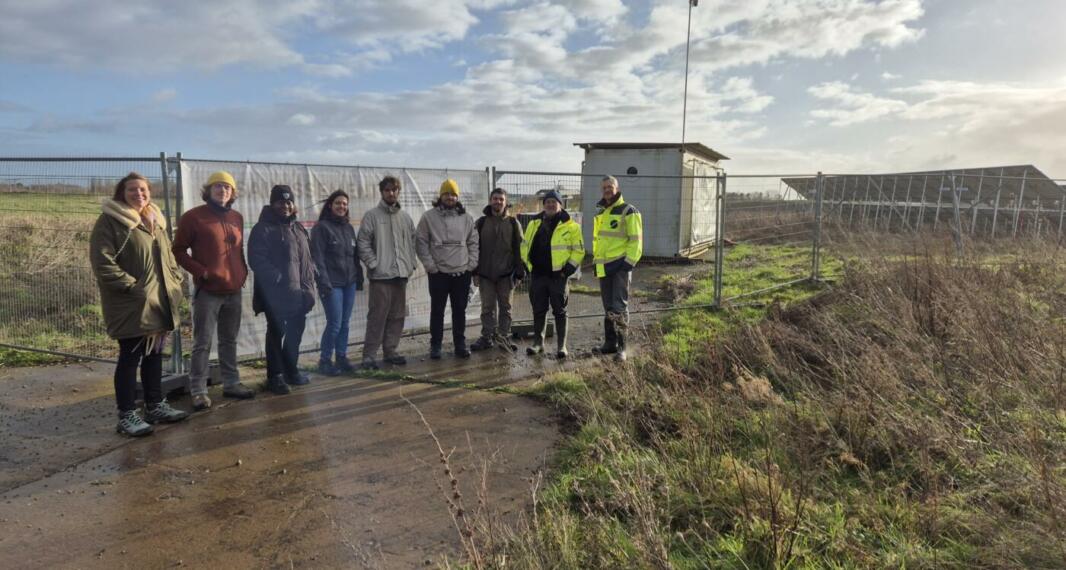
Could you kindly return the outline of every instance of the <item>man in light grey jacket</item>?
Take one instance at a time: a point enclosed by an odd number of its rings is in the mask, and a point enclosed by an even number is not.
[[[357,251],[359,258],[367,268],[369,281],[368,312],[362,366],[367,369],[378,369],[376,358],[378,349],[383,347],[385,362],[396,365],[406,364],[406,359],[397,353],[406,313],[406,288],[408,279],[416,269],[415,228],[411,217],[401,209],[399,202],[400,181],[392,176],[386,176],[379,184],[381,200],[377,206],[364,214],[357,237]]]
[[[472,273],[478,267],[479,241],[473,218],[468,214],[459,200],[459,186],[454,180],[448,179],[443,182],[440,188],[439,197],[432,209],[424,213],[418,225],[417,236],[417,254],[428,274],[431,303],[430,326],[430,358],[437,359],[441,358],[445,309],[450,299],[452,315],[452,333],[455,356],[466,359],[470,355],[465,336],[465,312],[470,294]]]

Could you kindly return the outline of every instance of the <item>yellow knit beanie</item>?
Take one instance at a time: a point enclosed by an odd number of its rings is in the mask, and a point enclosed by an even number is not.
[[[456,181],[451,179],[447,179],[440,185],[439,195],[442,196],[445,194],[450,193],[459,196],[459,187]]]
[[[220,182],[229,184],[235,191],[237,187],[235,180],[231,174],[225,171],[218,171],[211,174],[206,184],[207,188],[216,183]]]

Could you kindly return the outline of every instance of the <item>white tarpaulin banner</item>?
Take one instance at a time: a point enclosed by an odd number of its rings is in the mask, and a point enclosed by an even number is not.
[[[316,223],[324,201],[335,190],[343,190],[350,195],[350,216],[357,232],[364,213],[379,204],[378,182],[388,174],[401,179],[400,203],[417,225],[422,213],[430,208],[437,196],[440,184],[449,177],[459,183],[461,200],[475,219],[487,201],[488,174],[484,171],[331,166],[244,162],[226,162],[183,159],[180,163],[180,188],[183,212],[203,203],[201,189],[212,172],[224,170],[232,174],[237,184],[238,198],[232,207],[243,215],[245,243],[264,206],[268,205],[270,190],[276,184],[290,185],[296,198],[297,218],[308,230]],[[238,340],[238,354],[243,357],[263,354],[266,321],[262,315],[255,316],[251,308],[253,275],[243,290],[243,311],[241,331]],[[409,282],[405,330],[428,327],[430,309],[427,279],[420,265]],[[321,303],[317,302],[308,317],[301,350],[318,348],[326,321]],[[361,342],[364,337],[367,311],[367,293],[358,291],[350,325],[350,343]],[[479,313],[478,298],[475,294],[468,309],[468,328],[480,325],[470,317]],[[349,354],[354,359],[361,357],[361,349],[356,349]]]

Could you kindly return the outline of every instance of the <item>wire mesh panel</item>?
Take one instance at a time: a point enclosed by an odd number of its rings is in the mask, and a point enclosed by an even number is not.
[[[815,244],[818,234],[817,203],[819,176],[790,177],[788,184],[780,176],[728,176],[724,181],[722,225],[723,239],[721,270],[721,298],[725,303],[738,302],[755,294],[811,278],[816,272]]]
[[[1013,166],[875,175],[861,174],[825,175],[826,221],[849,230],[866,230],[896,232],[937,232],[961,236],[1002,238],[1006,237],[1057,238],[1061,236],[1063,215],[1066,205],[1062,181],[1049,179],[1034,166]],[[799,193],[803,194],[802,181],[789,178],[784,181]]]
[[[180,174],[183,212],[202,204],[201,188],[213,171],[222,170],[230,172],[237,182],[238,197],[233,207],[244,215],[245,243],[263,208],[268,205],[271,186],[284,183],[293,189],[300,222],[310,230],[317,221],[325,199],[334,190],[343,190],[350,195],[350,216],[357,233],[364,214],[379,204],[378,182],[388,174],[401,180],[400,204],[417,225],[423,213],[432,207],[438,197],[440,184],[447,179],[454,179],[460,187],[460,199],[473,217],[478,217],[487,197],[488,173],[483,170],[433,169],[375,167],[257,162],[218,161],[182,158],[174,161]],[[238,355],[255,356],[263,354],[266,323],[263,318],[256,318],[251,308],[253,274],[243,291],[243,317],[238,343]],[[407,285],[407,316],[404,327],[408,330],[428,327],[430,310],[427,276],[420,264]],[[318,348],[326,319],[320,302],[308,316],[301,347],[305,352]],[[350,344],[361,342],[365,333],[367,310],[367,293],[361,290],[356,295],[350,326]],[[479,313],[478,297],[474,296],[467,313],[468,320]],[[191,327],[183,326],[184,347],[191,347]]]
[[[114,359],[118,345],[107,337],[102,317],[99,291],[89,263],[89,239],[92,228],[101,213],[101,201],[111,198],[117,181],[133,170],[150,179],[153,201],[164,211],[171,209],[164,199],[161,162],[159,158],[84,159],[0,159],[0,256],[4,261],[0,268],[0,343],[17,347],[107,360]]]

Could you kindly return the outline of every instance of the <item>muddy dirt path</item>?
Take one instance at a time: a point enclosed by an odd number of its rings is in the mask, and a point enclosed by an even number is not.
[[[476,507],[479,470],[487,465],[488,505],[505,518],[530,507],[529,478],[546,468],[560,436],[557,419],[540,403],[518,396],[469,388],[527,385],[545,374],[581,365],[600,341],[601,319],[581,319],[571,325],[571,360],[505,354],[499,350],[477,353],[469,360],[428,361],[426,337],[406,338],[400,348],[410,365],[390,370],[408,376],[408,381],[313,376],[313,384],[281,398],[263,393],[253,401],[225,401],[214,387],[215,408],[139,441],[116,436],[110,365],[90,364],[0,371],[0,568],[208,567],[397,568],[422,567],[459,552],[459,538],[438,484],[444,481],[436,447],[409,401],[418,406],[452,457],[469,508]],[[699,271],[698,267],[666,267],[637,272],[633,310],[663,306],[648,295],[658,274]],[[572,294],[571,314],[590,313],[600,308],[598,295]],[[648,334],[661,314],[634,315],[633,327]],[[251,385],[263,381],[263,370],[243,367],[242,378]],[[528,302],[516,298],[516,319],[527,318]],[[473,341],[481,327],[471,321],[468,336]],[[177,398],[174,404],[187,409],[187,398]],[[448,387],[440,382],[462,384],[468,388]],[[450,335],[446,334],[445,351],[450,351]],[[303,364],[314,366],[313,354]]]

